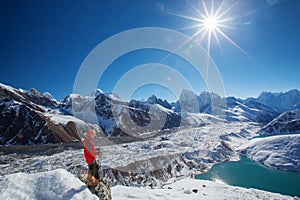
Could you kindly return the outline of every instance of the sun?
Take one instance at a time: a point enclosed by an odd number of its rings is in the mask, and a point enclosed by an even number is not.
[[[207,16],[209,17],[205,18],[204,22],[204,26],[207,30],[211,30],[211,31],[216,29],[217,27],[218,29],[219,23],[216,17],[212,16]]]
[[[226,34],[224,30],[232,30],[236,28],[232,25],[236,18],[230,14],[232,10],[237,4],[239,0],[233,1],[230,5],[224,1],[216,1],[221,3],[215,5],[216,0],[206,0],[208,1],[201,0],[200,5],[196,6],[191,3],[187,0],[186,1],[190,6],[197,14],[197,16],[193,16],[185,15],[174,13],[169,13],[195,22],[195,25],[189,26],[181,29],[197,29],[197,31],[193,34],[192,38],[200,43],[205,42],[206,46],[209,57],[211,48],[212,40],[215,40],[217,44],[221,47],[221,41],[220,43],[221,38],[222,38],[229,42],[237,48],[246,55],[251,58],[251,56],[245,51]]]
[[[206,39],[207,43],[207,46],[208,54],[210,54],[211,43],[214,38],[220,46],[220,41],[219,37],[222,36],[236,46],[239,46],[225,34],[224,29],[226,29],[233,28],[228,24],[234,19],[230,14],[230,10],[236,5],[234,4],[230,5],[232,6],[227,7],[223,4],[224,0],[218,5],[214,5],[214,0],[210,1],[205,1],[207,2],[206,4],[204,0],[201,0],[201,5],[202,11],[187,1],[193,9],[197,12],[198,16],[199,17],[193,18],[192,19],[197,22],[196,23],[195,27],[198,27],[198,30],[194,36],[197,37],[201,36],[200,37],[200,41],[202,41]]]

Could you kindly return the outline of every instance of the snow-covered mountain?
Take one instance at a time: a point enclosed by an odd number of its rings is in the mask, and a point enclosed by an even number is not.
[[[254,99],[250,99],[244,100],[234,98],[236,97],[231,97],[221,98],[218,94],[210,93],[206,91],[197,96],[193,91],[183,90],[178,101],[175,104],[174,112],[181,112],[182,104],[184,107],[184,111],[191,113],[205,113],[220,117],[225,119],[229,121],[252,121],[256,122],[267,123],[274,119],[279,114],[275,110],[261,103]]]
[[[1,83],[0,88],[0,145],[14,144],[14,145],[76,142],[79,141],[83,133],[89,128],[95,129],[101,136],[136,136],[140,137],[140,133],[149,132],[156,132],[162,129],[167,129],[177,127],[181,125],[189,125],[179,114],[170,109],[170,105],[166,102],[153,96],[145,102],[139,101],[124,102],[112,94],[104,94],[101,90],[97,90],[91,96],[83,96],[76,94],[71,94],[67,96],[60,102],[56,101],[49,93],[41,93],[35,89],[31,89],[27,91],[20,89],[15,89]],[[148,128],[150,121],[152,126]],[[156,125],[161,128],[156,129]]]
[[[170,103],[168,101],[160,99],[161,98],[158,98],[154,95],[153,95],[149,97],[147,101],[148,104],[158,104],[168,109],[172,109],[172,107]]]
[[[286,170],[290,170],[300,172],[300,134],[292,134],[290,135],[280,135],[272,136],[261,138],[256,138],[251,140],[240,147],[240,152],[250,158],[267,166],[280,169]]]
[[[48,94],[44,95],[34,89],[28,90],[30,91],[18,90],[6,85],[0,84],[0,145],[7,145],[11,144],[15,145],[38,144],[59,143],[63,142],[64,143],[77,142],[81,140],[80,134],[77,130],[86,130],[93,125],[85,122],[74,117],[61,113],[59,109],[60,103],[55,100]],[[97,130],[100,128],[92,126]]]
[[[240,147],[240,152],[250,158],[265,165],[276,168],[287,170],[297,171],[300,172],[300,118],[300,110],[296,110],[294,111],[288,111],[282,114],[263,127],[259,130],[260,137],[252,139]]]
[[[300,109],[300,91],[296,89],[294,89],[287,92],[274,93],[270,92],[262,92],[256,100],[261,103],[266,105],[280,113],[293,110]]]
[[[243,100],[237,99],[233,97],[228,97],[227,99],[226,97],[227,104],[226,115],[226,119],[231,120],[251,121],[263,123],[266,123],[270,121],[279,114],[271,108],[254,100]]]
[[[162,129],[170,129],[181,126],[190,126],[195,127],[216,121],[248,121],[264,123],[268,123],[278,115],[278,112],[261,102],[268,99],[261,97],[269,95],[261,95],[258,99],[250,98],[246,100],[237,99],[233,97],[222,98],[218,95],[214,93],[204,92],[197,96],[194,92],[186,90],[182,91],[180,98],[174,105],[153,95],[146,101],[131,100],[130,102],[126,102],[120,99],[114,94],[104,94],[101,90],[97,90],[89,96],[83,96],[76,94],[71,94],[67,96],[61,101],[57,101],[48,93],[41,93],[35,89],[31,89],[27,91],[20,89],[15,89],[2,83],[0,86],[0,132],[1,136],[0,140],[1,144],[39,144],[50,143],[71,142],[78,141],[81,134],[91,127],[98,130],[99,134],[105,136],[114,136],[145,137],[140,133],[151,132],[158,132]],[[278,104],[286,103],[289,98],[289,105],[298,105],[298,90],[293,90],[287,93],[277,94]],[[273,98],[272,105],[276,103],[276,98]],[[78,134],[75,128],[80,129]]]
[[[60,109],[75,116],[80,119],[90,123],[99,123],[104,132],[108,136],[138,136],[138,134],[146,131],[147,132],[159,131],[159,129],[152,128],[146,129],[145,127],[151,123],[157,123],[164,122],[164,124],[160,124],[159,128],[164,129],[178,127],[182,124],[186,124],[181,118],[179,114],[170,109],[164,107],[157,103],[157,99],[153,97],[146,102],[133,100],[126,102],[114,97],[114,96],[99,92],[94,96],[82,96],[74,94],[68,95],[62,102]]]
[[[293,111],[289,111],[282,114],[263,127],[260,131],[260,134],[266,136],[274,135],[291,134],[295,134],[300,133],[300,110],[297,110]]]
[[[265,123],[268,123],[280,114],[284,112],[293,110],[300,109],[300,91],[296,89],[286,92],[276,93],[266,92],[262,92],[258,98],[254,98],[252,97],[244,100],[231,97],[222,98],[217,94],[210,92],[204,91],[198,96],[192,91],[184,90],[181,94],[179,100],[173,105],[175,106],[174,110],[177,112],[181,112],[181,103],[188,112],[197,112],[217,115],[221,115],[225,113],[226,117],[225,118],[230,121],[253,121]]]

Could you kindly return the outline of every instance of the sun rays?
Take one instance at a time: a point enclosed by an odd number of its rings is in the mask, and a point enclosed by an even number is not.
[[[208,58],[211,53],[211,49],[212,41],[215,40],[219,47],[222,47],[220,39],[224,39],[230,43],[238,49],[247,56],[251,58],[251,56],[244,50],[232,39],[224,32],[227,30],[237,28],[232,25],[235,19],[230,13],[236,5],[237,5],[238,1],[233,1],[230,5],[224,1],[218,1],[218,4],[214,3],[217,1],[213,0],[209,1],[201,0],[201,4],[195,5],[188,1],[186,1],[191,8],[196,12],[197,16],[184,15],[176,13],[170,13],[170,14],[193,21],[195,24],[191,26],[186,26],[181,29],[196,29],[196,31],[191,38],[201,43],[205,44],[208,54]]]

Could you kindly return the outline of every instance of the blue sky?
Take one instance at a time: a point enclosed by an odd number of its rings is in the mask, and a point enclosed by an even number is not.
[[[43,92],[48,91],[56,98],[60,99],[72,92],[76,74],[85,58],[93,48],[106,39],[120,32],[139,27],[162,27],[179,31],[190,36],[197,32],[196,28],[187,29],[186,27],[198,24],[195,21],[177,16],[173,13],[194,17],[199,17],[190,4],[201,10],[202,4],[197,1],[165,0],[113,0],[109,1],[99,0],[82,1],[76,0],[28,0],[1,0],[0,5],[0,64],[1,68],[0,82],[19,88],[28,89],[33,87]],[[233,96],[244,98],[251,96],[257,97],[261,91],[287,91],[294,88],[300,89],[300,0],[248,0],[239,2],[226,13],[226,17],[231,17],[230,26],[234,27],[220,29],[250,56],[246,55],[223,37],[219,35],[220,45],[212,38],[210,53],[222,76],[227,96]],[[99,83],[99,87],[106,92],[112,91],[116,82],[122,75],[135,66],[147,63],[157,63],[161,62],[176,69],[190,81],[197,94],[206,89],[205,85],[200,76],[196,76],[191,66],[184,60],[175,56],[171,56],[164,60],[168,53],[149,49],[132,52],[117,59],[107,70]],[[166,89],[153,84],[137,89],[134,98],[146,98],[153,93],[163,98],[174,100],[174,96]],[[229,0],[224,2],[229,5],[237,1]],[[206,47],[207,42],[203,41],[201,44]],[[216,5],[221,1],[215,1]]]

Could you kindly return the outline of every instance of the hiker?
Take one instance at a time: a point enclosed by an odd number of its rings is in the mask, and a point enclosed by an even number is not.
[[[94,142],[95,130],[90,130],[86,133],[85,138],[83,141],[84,150],[84,154],[86,162],[88,165],[88,171],[87,182],[90,186],[94,187],[98,185],[100,180],[98,179],[100,179],[98,171],[99,171],[99,165],[96,160],[98,154],[100,157],[101,153],[102,152],[98,152],[95,147]]]

